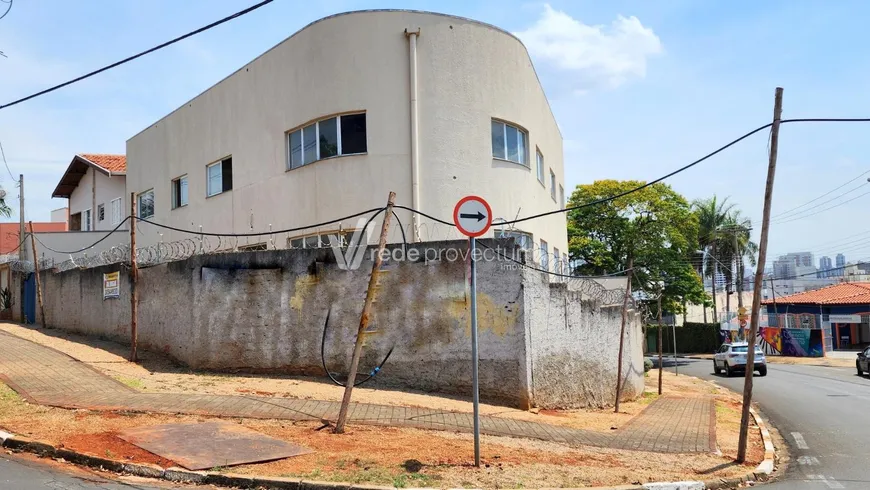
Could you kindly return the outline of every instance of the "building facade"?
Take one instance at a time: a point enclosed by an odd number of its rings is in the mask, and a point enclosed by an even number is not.
[[[394,10],[355,12],[328,17],[312,23],[127,141],[128,189],[136,193],[138,216],[186,230],[227,233],[264,233],[259,237],[246,237],[237,244],[252,247],[324,246],[324,235],[360,227],[356,217],[313,229],[270,235],[269,230],[288,229],[331,220],[385,205],[389,191],[397,192],[397,203],[450,222],[455,204],[466,195],[479,195],[490,203],[496,223],[561,209],[565,202],[562,138],[525,46],[509,32],[476,21],[440,14]],[[504,231],[550,255],[568,258],[565,213],[557,213],[508,228],[495,226],[488,236]],[[454,229],[421,216],[397,209],[402,226],[393,226],[389,240],[423,241],[460,238]],[[142,244],[185,239],[191,236],[140,222]],[[547,268],[558,267],[551,258]]]
[[[836,255],[836,266],[837,270],[833,272],[835,272],[834,276],[843,276],[844,272],[843,270],[846,265],[846,259],[844,254],[840,253]]]
[[[817,275],[818,278],[824,278],[831,277],[835,272],[831,270],[833,267],[833,263],[831,258],[827,256],[822,256],[819,260],[819,271]]]
[[[68,231],[90,231],[111,230],[117,227],[129,213],[129,198],[126,198],[126,159],[124,155],[95,154],[79,154],[74,156],[70,164],[57,185],[52,198],[67,198]],[[56,219],[53,211],[52,220]]]

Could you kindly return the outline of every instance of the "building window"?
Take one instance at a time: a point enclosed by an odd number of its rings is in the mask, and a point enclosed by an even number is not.
[[[259,243],[257,244],[253,244],[241,246],[237,247],[239,251],[267,251],[267,243]]]
[[[531,250],[533,247],[533,238],[532,234],[518,230],[505,229],[494,232],[497,238],[514,238],[517,246],[526,250]]]
[[[172,209],[174,209],[188,205],[188,181],[187,176],[182,176],[172,181],[171,188]]]
[[[321,120],[289,133],[288,137],[289,153],[288,169],[295,169],[319,160],[342,155],[362,154],[367,152],[366,127],[366,113],[358,113],[332,117]]]
[[[562,254],[563,274],[570,275],[571,273],[571,269],[569,265],[568,259],[568,255],[564,253]]]
[[[351,229],[344,229],[338,231],[292,238],[288,239],[288,248],[327,248],[333,246],[330,237],[337,240],[340,247],[346,247],[349,245],[355,230]]]
[[[154,192],[153,189],[139,194],[137,197],[137,203],[138,217],[142,219],[147,219],[154,216]]]
[[[560,252],[558,248],[554,247],[554,253],[553,251],[554,257],[554,271],[557,273],[561,274],[562,272],[562,267],[561,256]]]
[[[501,159],[524,165],[529,167],[528,156],[528,136],[525,131],[509,124],[494,119],[491,123],[492,139],[492,150],[493,158]]]
[[[111,212],[112,226],[116,226],[120,224],[122,218],[122,214],[121,210],[122,202],[121,198],[116,198],[110,202]]]
[[[542,185],[545,184],[544,177],[544,158],[540,150],[537,150],[536,153],[537,173],[537,177],[539,181]]]
[[[232,190],[232,157],[230,156],[207,166],[207,198],[227,191]]]
[[[101,222],[105,220],[105,213],[104,204],[100,203],[97,207],[97,221]]]
[[[551,197],[554,201],[555,203],[556,199],[556,177],[552,169],[550,169],[550,189]]]
[[[566,206],[565,197],[564,187],[561,185],[559,185],[559,200],[560,208],[564,210]]]
[[[89,209],[84,211],[83,218],[83,231],[92,231],[92,211]]]
[[[540,242],[540,255],[541,253],[540,261],[541,267],[545,270],[549,271],[549,258],[548,245],[546,241],[542,240]]]

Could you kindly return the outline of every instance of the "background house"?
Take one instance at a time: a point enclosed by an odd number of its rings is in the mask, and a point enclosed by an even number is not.
[[[68,198],[69,231],[112,230],[129,214],[129,201],[126,197],[126,157],[122,155],[98,154],[79,154],[74,156],[69,166],[61,178],[52,195],[53,198]]]

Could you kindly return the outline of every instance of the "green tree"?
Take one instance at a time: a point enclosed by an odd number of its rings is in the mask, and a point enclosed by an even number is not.
[[[658,183],[632,193],[604,203],[598,201],[623,193],[644,184],[639,181],[601,180],[592,184],[578,186],[570,198],[570,207],[595,204],[570,211],[568,217],[569,252],[572,261],[577,264],[573,272],[586,275],[602,275],[625,270],[631,258],[635,264],[632,280],[632,289],[654,294],[663,282],[663,309],[676,313],[682,312],[686,303],[698,304],[706,301],[703,287],[689,260],[691,252],[696,249],[698,241],[698,221],[687,200],[666,184]]]

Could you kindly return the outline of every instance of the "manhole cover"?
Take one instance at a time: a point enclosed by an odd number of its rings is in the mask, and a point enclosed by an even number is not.
[[[214,422],[167,424],[130,429],[117,434],[120,438],[153,453],[176,462],[189,470],[198,470],[281,459],[311,452],[309,449],[264,435],[237,424],[220,421]]]

